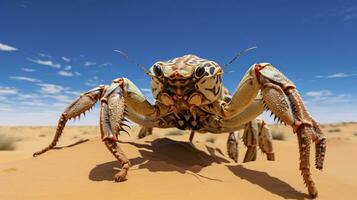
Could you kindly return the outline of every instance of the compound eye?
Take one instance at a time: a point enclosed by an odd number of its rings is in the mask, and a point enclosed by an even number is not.
[[[197,78],[198,78],[202,77],[205,73],[205,71],[204,67],[200,66],[196,69],[195,74]]]
[[[161,67],[158,65],[154,65],[153,67],[153,71],[155,76],[159,76],[158,77],[163,75]]]

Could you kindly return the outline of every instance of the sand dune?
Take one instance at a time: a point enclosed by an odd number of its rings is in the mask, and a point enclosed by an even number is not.
[[[0,151],[0,199],[140,199],[304,199],[308,198],[298,167],[298,151],[296,139],[290,131],[286,141],[274,141],[276,156],[276,161],[267,161],[263,155],[259,155],[257,162],[241,163],[246,149],[241,144],[239,163],[234,163],[226,154],[225,144],[227,135],[213,135],[209,134],[197,135],[193,146],[187,142],[189,135],[166,136],[172,130],[156,130],[154,136],[150,136],[140,140],[136,139],[136,128],[131,132],[131,136],[122,136],[122,148],[127,154],[132,164],[127,181],[120,183],[113,182],[113,176],[119,169],[118,163],[107,150],[98,137],[99,133],[97,127],[70,127],[66,129],[58,148],[36,158],[30,157],[33,151],[41,149],[52,139],[53,127],[33,128],[1,127],[0,132],[10,132],[18,138],[22,138],[18,142],[17,151]],[[328,149],[324,172],[312,169],[319,193],[319,199],[354,199],[357,194],[357,161],[354,157],[357,153],[357,136],[353,136],[357,129],[357,125],[353,124],[335,126],[325,126],[324,130],[328,136]],[[279,126],[271,128],[275,131],[288,131]],[[214,144],[205,141],[208,137],[215,137]],[[327,132],[337,128],[341,130],[336,132]]]

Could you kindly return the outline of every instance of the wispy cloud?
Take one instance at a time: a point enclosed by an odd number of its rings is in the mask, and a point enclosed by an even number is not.
[[[0,95],[6,95],[17,94],[18,92],[16,88],[14,87],[8,87],[0,86]]]
[[[1,43],[0,44],[0,51],[4,51],[9,52],[16,51],[19,50],[15,47],[12,47],[12,46]]]
[[[357,6],[353,6],[346,8],[344,11],[344,16],[343,21],[350,21],[356,19],[357,19]]]
[[[69,71],[64,71],[60,70],[62,71],[58,71],[58,75],[67,77],[71,77],[75,75],[71,72]]]
[[[101,64],[98,66],[102,67],[105,67],[112,66],[112,63],[108,62],[106,63]]]
[[[50,60],[46,60],[34,59],[28,58],[28,60],[34,63],[42,65],[47,66],[54,68],[60,68],[61,66],[61,65]]]
[[[61,56],[62,60],[63,60],[67,62],[70,62],[72,60],[68,58],[63,56],[62,58]]]
[[[307,102],[311,104],[311,103],[316,104],[321,104],[319,105],[326,104],[345,103],[351,102],[352,98],[352,95],[348,94],[334,94],[332,91],[328,90],[322,90],[318,91],[311,91],[306,93],[305,95],[307,98]]]
[[[67,89],[62,86],[54,84],[48,84],[42,83],[44,84],[38,84],[39,87],[40,85],[40,93],[45,94],[57,94],[65,90],[65,89]]]
[[[91,66],[96,65],[96,62],[92,62],[86,61],[84,64],[84,66],[88,67]]]
[[[357,76],[357,74],[355,73],[348,73],[341,72],[337,73],[328,75],[321,75],[315,77],[317,78],[344,78],[353,76]]]
[[[52,58],[52,56],[42,53],[38,53],[39,56],[45,58]]]
[[[105,81],[103,80],[98,80],[100,79],[96,76],[95,75],[92,79],[86,80],[88,81],[84,83],[86,84],[84,85],[94,87],[99,85],[103,83]]]
[[[64,70],[68,70],[67,71],[72,69],[72,66],[69,65],[65,67]]]
[[[60,94],[56,95],[44,95],[44,97],[49,98],[51,98],[59,102],[65,103],[69,103],[73,101],[73,99],[69,96],[67,95]]]
[[[41,80],[29,77],[19,76],[10,76],[9,79],[16,80],[25,81],[37,83],[41,83],[42,82]]]
[[[29,72],[34,72],[37,70],[30,68],[21,68],[22,71]]]
[[[143,92],[152,92],[152,89],[148,88],[141,88],[139,89]]]

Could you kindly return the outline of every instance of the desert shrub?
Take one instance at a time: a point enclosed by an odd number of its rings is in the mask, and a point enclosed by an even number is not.
[[[46,137],[46,134],[40,134],[39,137]]]
[[[273,140],[281,140],[282,141],[286,139],[285,136],[286,135],[282,132],[279,132],[273,131],[271,132]]]
[[[356,132],[352,134],[355,136],[357,136],[357,132]]]
[[[340,132],[342,130],[340,129],[337,128],[333,129],[329,129],[328,131],[329,133],[333,133]]]
[[[16,143],[16,138],[10,136],[6,136],[2,134],[0,134],[0,150],[15,150],[16,148],[15,141]]]
[[[184,131],[176,129],[174,130],[172,130],[165,134],[165,135],[170,136],[177,136],[185,134],[184,133]]]
[[[211,136],[207,137],[205,141],[207,142],[214,143],[215,143],[216,139],[214,136]]]

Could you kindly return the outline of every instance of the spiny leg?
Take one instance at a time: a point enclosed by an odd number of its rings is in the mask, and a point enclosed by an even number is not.
[[[107,91],[103,98],[101,100],[100,123],[100,127],[101,131],[102,139],[108,149],[114,156],[118,160],[122,167],[120,171],[114,176],[114,180],[118,182],[126,180],[126,177],[130,166],[130,162],[124,153],[119,146],[117,137],[121,130],[126,132],[123,126],[129,126],[124,123],[125,121],[125,104],[124,99],[121,94],[121,90],[118,85],[112,84],[113,89],[111,91]]]
[[[300,163],[300,168],[302,176],[303,176],[304,182],[312,198],[316,198],[318,194],[315,184],[312,179],[310,169],[310,141],[309,134],[306,133],[312,133],[312,130],[310,126],[303,124],[305,125],[301,125],[297,133],[298,143],[299,143]]]
[[[254,123],[251,121],[245,125],[243,137],[243,141],[247,149],[243,162],[245,163],[246,162],[254,161],[256,160],[257,152],[258,134],[258,127],[256,123]]]
[[[315,142],[317,148],[316,151],[316,167],[322,170],[326,147],[325,138],[316,122],[312,118],[308,112],[299,94],[295,88],[295,85],[289,80],[279,71],[269,64],[262,65],[256,65],[255,69],[259,80],[264,101],[266,103],[267,109],[271,110],[279,120],[293,127],[294,130],[300,138],[299,146],[300,152],[300,167],[305,183],[308,188],[309,194],[314,198],[318,195],[317,190],[311,176],[309,164],[310,144],[309,138],[310,139]]]
[[[259,134],[258,137],[258,143],[259,147],[264,154],[266,154],[267,158],[267,160],[272,161],[276,160],[275,159],[275,155],[273,151],[272,136],[269,128],[265,122],[266,121],[262,120],[257,119],[256,121],[258,125]]]
[[[105,86],[99,86],[81,95],[72,103],[67,107],[61,115],[57,126],[55,135],[50,145],[43,149],[33,154],[34,157],[44,153],[49,150],[55,147],[62,133],[67,121],[73,118],[78,117],[82,114],[85,114],[85,110],[86,111],[93,107],[95,103],[99,100],[105,88]]]
[[[230,158],[234,160],[236,163],[238,160],[239,153],[238,150],[238,142],[235,136],[235,133],[234,132],[230,132],[227,140],[227,152]]]
[[[326,140],[319,127],[308,113],[302,100],[295,88],[295,85],[280,72],[268,63],[264,63],[254,65],[250,68],[242,80],[231,100],[228,104],[223,104],[221,116],[226,120],[230,122],[234,122],[237,120],[230,120],[232,119],[241,117],[244,120],[251,117],[249,114],[254,113],[253,110],[247,112],[256,96],[259,96],[259,91],[260,91],[267,109],[271,110],[279,120],[293,127],[293,131],[310,138],[315,142],[316,150],[316,167],[322,170],[326,147]],[[311,180],[311,181],[305,181],[308,185],[310,195],[313,197],[317,197],[317,191],[312,181],[310,172],[309,169],[304,169],[304,180]],[[303,126],[310,127],[311,132],[299,128]],[[241,116],[248,116],[245,118]],[[244,114],[246,111],[248,114]]]

